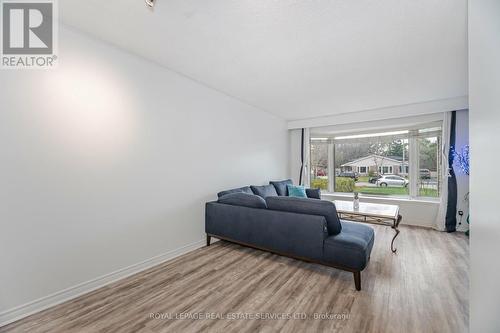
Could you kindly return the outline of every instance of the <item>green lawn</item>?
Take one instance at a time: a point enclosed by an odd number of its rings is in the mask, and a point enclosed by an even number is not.
[[[360,187],[356,186],[354,191],[356,191],[363,194],[378,195],[409,195],[408,188],[402,187]]]
[[[438,192],[436,189],[420,188],[419,191],[419,196],[426,197],[439,197]]]
[[[368,176],[359,176],[358,179],[359,182],[369,182],[369,178],[371,177]]]
[[[405,196],[409,195],[409,189],[404,187],[382,187],[354,186],[354,182],[351,178],[343,177],[336,177],[335,191],[338,192],[351,193],[355,191],[364,194],[370,195]],[[319,188],[323,190],[328,190],[328,179],[318,179],[320,178],[311,180],[311,188]],[[419,191],[419,196],[426,197],[438,197],[438,192],[436,189],[420,188]],[[359,182],[368,182],[368,176],[359,177]]]

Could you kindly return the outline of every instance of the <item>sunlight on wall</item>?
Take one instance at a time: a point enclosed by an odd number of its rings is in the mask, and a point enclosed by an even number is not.
[[[58,135],[60,140],[72,150],[80,154],[111,154],[118,153],[125,148],[134,138],[137,127],[137,115],[134,111],[134,100],[126,81],[119,74],[103,64],[83,59],[79,59],[69,64],[61,65],[56,69],[47,73],[44,89],[48,100],[46,114],[46,119],[51,127],[53,134]]]

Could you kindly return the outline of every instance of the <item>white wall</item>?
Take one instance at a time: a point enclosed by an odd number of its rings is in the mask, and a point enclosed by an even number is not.
[[[402,216],[401,225],[410,225],[431,228],[435,227],[435,222],[439,207],[439,203],[431,200],[414,200],[394,198],[385,198],[364,196],[360,195],[360,202],[377,203],[398,205],[400,209],[400,213]],[[322,199],[353,201],[353,194],[322,194]]]
[[[0,322],[27,310],[7,311],[15,307],[161,254],[192,245],[201,245],[204,234],[204,202],[215,198],[216,191],[246,184],[258,184],[287,176],[288,150],[286,125],[284,121],[192,81],[152,63],[68,29],[60,28],[60,66],[55,70],[0,71],[0,203]]]
[[[300,152],[301,146],[301,129],[295,129],[293,130],[289,130],[289,172],[290,178],[293,180],[294,184],[299,184],[300,173],[301,161],[301,156]]]
[[[495,169],[500,163],[500,156],[498,146],[500,132],[500,0],[470,0],[469,5],[469,69],[471,169],[470,185],[471,195],[470,201],[471,217],[471,249],[470,332],[500,332],[500,318],[499,314],[500,304],[500,271],[499,267],[500,241],[499,186],[498,174]]]
[[[288,121],[288,128],[293,129],[305,127],[306,128],[344,125],[348,127],[353,123],[360,122],[360,119],[367,123],[379,123],[381,119],[391,122],[396,121],[403,117],[420,118],[432,117],[433,114],[440,113],[447,111],[459,110],[468,108],[468,96],[455,97],[400,105],[392,105],[387,107],[334,114],[327,116],[292,120]]]

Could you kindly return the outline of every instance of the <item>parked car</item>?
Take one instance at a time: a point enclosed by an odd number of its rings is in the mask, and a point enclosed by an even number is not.
[[[420,169],[420,178],[423,179],[430,179],[431,177],[431,171],[428,169]]]
[[[378,180],[377,178],[376,185],[379,186],[404,186],[404,187],[408,186],[408,180],[402,177],[394,175],[382,175]]]
[[[369,179],[369,183],[376,184],[377,180],[381,178],[380,174],[379,176],[370,177]]]
[[[338,175],[338,177],[345,177],[354,179],[356,182],[358,179],[358,174],[355,172],[340,172]]]

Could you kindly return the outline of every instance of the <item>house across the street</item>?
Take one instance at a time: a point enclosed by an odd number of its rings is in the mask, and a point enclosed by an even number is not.
[[[373,154],[352,161],[341,165],[342,171],[352,171],[357,172],[361,175],[367,175],[371,172],[375,174],[387,174],[408,175],[409,166],[407,161],[399,160],[393,157],[387,157]]]

